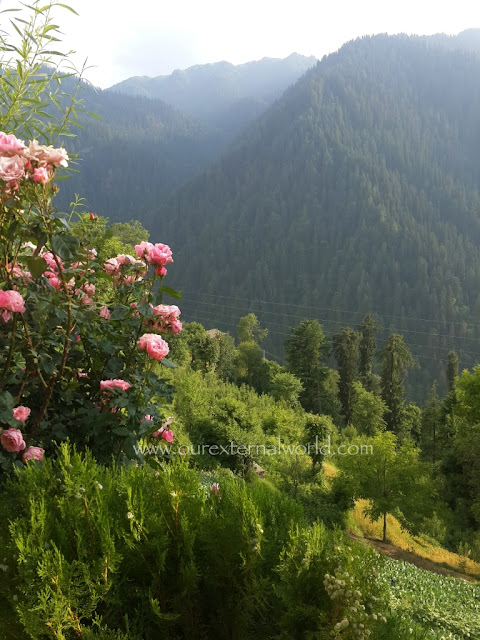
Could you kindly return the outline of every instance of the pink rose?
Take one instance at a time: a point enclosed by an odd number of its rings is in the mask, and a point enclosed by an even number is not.
[[[46,275],[51,286],[59,292],[62,288],[62,283],[60,279],[54,274],[50,273],[52,272],[48,272],[43,275]]]
[[[10,320],[11,316],[11,313],[5,310],[0,314],[4,323],[6,323]]]
[[[220,494],[220,490],[219,483],[215,482],[210,485],[210,491],[216,495],[219,496]]]
[[[100,382],[100,389],[102,390],[109,389],[118,388],[124,391],[128,390],[132,386],[127,382],[120,379],[112,379],[108,380],[104,380]]]
[[[81,287],[75,290],[75,293],[78,295],[83,294],[88,297],[94,295],[96,290],[96,288],[94,284],[88,283],[84,283]]]
[[[42,462],[44,454],[44,449],[37,447],[31,446],[26,449],[21,458],[23,463],[26,464],[30,460],[34,459]]]
[[[10,157],[0,156],[0,178],[6,182],[16,181],[24,176],[25,160],[19,156],[14,156]]]
[[[147,414],[144,417],[144,419],[141,419],[140,422],[147,421],[153,421],[153,419],[151,415]]]
[[[50,180],[50,176],[48,170],[44,167],[37,167],[36,169],[35,167],[33,174],[33,178],[34,182],[41,184],[45,184]]]
[[[110,312],[107,306],[105,305],[103,305],[100,310],[99,313],[100,317],[101,317],[107,320],[107,321],[110,320],[110,316],[111,316]]]
[[[161,428],[156,431],[152,433],[152,437],[156,437],[154,438],[160,437],[166,441],[170,443],[173,441],[174,437],[174,432],[171,430],[167,430],[162,426]]]
[[[171,330],[172,334],[179,334],[182,330],[182,322],[175,318],[175,319],[172,320],[171,325]]]
[[[4,431],[0,438],[0,441],[5,450],[9,452],[19,452],[25,448],[26,444],[23,438],[22,432],[18,429],[11,428]]]
[[[51,146],[39,145],[38,141],[34,140],[29,143],[29,148],[25,151],[25,155],[32,161],[44,164],[50,164],[56,167],[62,166],[67,168],[68,164],[68,155],[65,149],[61,148],[54,148]]]
[[[178,318],[181,312],[179,308],[175,305],[158,305],[153,308],[153,314],[167,318],[169,317]]]
[[[41,257],[43,257],[49,266],[53,271],[58,271],[57,262],[52,252],[48,251],[42,251],[40,254]],[[59,263],[61,268],[63,269],[63,264],[60,258],[56,257]]]
[[[57,148],[47,147],[46,162],[52,164],[56,167],[62,166],[63,167],[68,167],[68,162],[69,158],[67,153],[65,149],[61,147]]]
[[[164,266],[160,266],[155,269],[155,275],[157,275],[163,277],[167,275],[167,270]]]
[[[138,245],[135,245],[136,252],[139,258],[144,258],[147,263],[162,266],[173,262],[172,252],[169,246],[160,243],[154,244],[147,242],[143,242]]]
[[[0,132],[0,153],[5,154],[3,153],[13,154],[23,150],[26,148],[24,142],[21,140],[16,138],[15,134],[5,134],[4,132]]]
[[[179,308],[175,305],[158,305],[153,308],[154,319],[146,323],[153,330],[163,332],[167,332],[169,331],[173,334],[177,334],[181,332],[182,328],[182,323],[177,319],[181,312]]]
[[[115,258],[110,258],[112,259],[108,259],[104,266],[105,271],[110,275],[114,275],[118,273],[119,273],[120,265],[117,259]]]
[[[162,360],[169,352],[169,347],[167,343],[159,336],[155,334],[150,334],[146,333],[140,338],[137,343],[140,349],[147,351],[148,355],[154,359],[158,360]]]
[[[26,310],[24,305],[24,301],[21,295],[16,291],[10,290],[5,291],[0,291],[0,308],[6,309],[8,311],[16,313],[24,313]]]
[[[19,406],[13,409],[13,417],[17,420],[21,422],[25,422],[28,418],[30,416],[31,410],[30,408],[23,406]]]

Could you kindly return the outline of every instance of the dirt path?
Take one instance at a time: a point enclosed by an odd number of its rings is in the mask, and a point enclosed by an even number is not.
[[[471,582],[478,582],[475,578],[471,576],[443,566],[435,563],[432,561],[408,551],[401,549],[392,544],[383,542],[377,539],[365,538],[359,536],[349,531],[349,536],[353,539],[373,547],[377,552],[396,560],[402,560],[410,563],[422,569],[427,570],[442,575],[465,580]]]

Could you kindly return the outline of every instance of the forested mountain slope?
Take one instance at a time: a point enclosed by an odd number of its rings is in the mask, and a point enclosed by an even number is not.
[[[303,317],[318,317],[333,332],[345,324],[355,324],[367,310],[376,312],[387,329],[403,331],[422,367],[428,366],[430,376],[442,378],[448,348],[457,347],[466,366],[479,360],[476,338],[480,321],[480,154],[480,61],[476,52],[462,50],[464,41],[441,37],[374,36],[351,42],[321,61],[265,113],[212,169],[181,190],[149,224],[152,233],[176,247],[175,284],[189,292],[186,311],[208,325],[232,328],[244,311],[252,309],[271,330],[267,349],[280,354],[286,331]],[[272,301],[283,304],[252,304],[252,300]]]
[[[98,118],[93,118],[85,113],[79,116],[83,128],[73,130],[77,137],[66,142],[69,151],[78,153],[80,157],[76,167],[81,170],[66,181],[61,183],[60,204],[66,206],[77,192],[84,197],[89,208],[103,215],[109,216],[112,221],[128,220],[134,217],[141,219],[157,210],[160,202],[170,195],[173,189],[206,167],[218,154],[219,137],[207,133],[206,126],[183,114],[162,101],[116,94],[83,85],[81,95],[87,112],[94,112]]]

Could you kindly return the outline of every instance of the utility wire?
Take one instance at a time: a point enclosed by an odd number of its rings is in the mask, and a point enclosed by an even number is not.
[[[187,312],[204,315],[214,318],[216,324],[226,325],[229,329],[233,328],[235,331],[236,327],[230,315],[219,314],[219,313],[213,310],[198,309],[186,309]],[[462,352],[462,359],[467,366],[472,367],[479,363],[480,355],[472,352]],[[432,360],[436,362],[441,362],[448,363],[447,359],[417,354],[412,354],[415,358]],[[426,345],[422,344],[408,343],[409,347],[414,346],[424,348],[451,350],[450,348]],[[291,334],[268,329],[269,333],[286,337],[291,337]],[[464,353],[473,357],[478,356],[479,360],[472,362],[467,361],[463,356]],[[229,320],[219,320],[219,318],[226,318]],[[386,344],[387,340],[382,341]],[[237,318],[241,318],[240,314]],[[378,341],[381,342],[382,338]]]
[[[245,301],[249,303],[258,303],[285,306],[290,306],[298,308],[304,308],[322,311],[329,311],[337,313],[341,313],[366,315],[367,312],[359,311],[355,311],[340,309],[319,307],[311,305],[304,305],[293,303],[279,302],[264,300],[259,300],[243,298],[235,296],[226,296],[219,294],[214,294],[196,290],[198,291],[186,291],[183,293],[190,295],[198,294],[198,295]],[[464,326],[470,326],[480,328],[480,324],[476,323],[459,322],[429,319],[425,318],[418,318],[407,316],[390,315],[373,311],[369,311],[372,315],[376,315],[385,318],[390,318],[433,323],[450,324]]]
[[[390,330],[405,334],[427,335],[433,340],[440,338],[446,338],[453,342],[459,339],[466,338],[480,342],[475,338],[468,338],[464,336],[450,336],[446,334],[432,334],[428,332],[424,332],[413,330],[391,327]],[[241,308],[228,305],[223,305],[216,303],[211,303],[191,300],[190,302],[196,305],[198,304],[210,307],[214,306],[223,309],[232,309],[241,311],[245,314],[246,309]],[[325,324],[338,324],[343,327],[350,326],[344,321],[332,320],[320,318],[316,319]],[[257,313],[268,313],[268,315],[294,317],[304,319],[304,316],[257,310]],[[446,351],[450,351],[451,347],[433,346],[435,345],[409,343],[421,347],[434,348]],[[282,327],[287,328],[284,323],[277,323],[265,319],[265,323]],[[472,352],[464,352],[480,359],[480,353]],[[235,315],[240,318],[240,313]]]

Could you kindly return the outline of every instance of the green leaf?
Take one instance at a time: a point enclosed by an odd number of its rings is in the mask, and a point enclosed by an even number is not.
[[[117,435],[124,436],[128,436],[130,435],[130,431],[126,427],[122,426],[123,427],[117,427],[112,429],[113,433],[114,433]]]
[[[48,265],[46,261],[43,257],[26,257],[25,261],[30,272],[34,278],[38,278],[43,275],[48,268]]]
[[[59,6],[69,11],[78,16],[79,14],[71,7],[65,4],[59,3],[56,5]]]
[[[114,321],[117,320],[122,320],[126,318],[131,312],[130,308],[124,305],[120,304],[121,305],[118,305],[112,310],[110,319]]]
[[[144,302],[140,302],[137,306],[137,309],[141,316],[145,318],[152,318],[153,316],[153,312],[152,308],[148,303]]]
[[[175,299],[181,299],[183,298],[182,293],[170,287],[166,286],[162,286],[159,290],[160,292],[165,293],[171,297]]]
[[[14,398],[8,391],[4,391],[4,392],[0,394],[0,421],[5,423],[10,421],[13,417]]]
[[[62,235],[54,235],[51,240],[51,245],[53,252],[57,254],[63,260],[73,260],[80,245],[79,239],[75,236],[71,235]]]
[[[162,361],[161,359],[162,364],[168,368],[176,368],[179,366],[166,358],[165,357]]]

